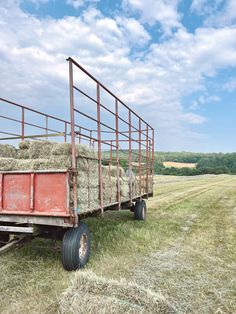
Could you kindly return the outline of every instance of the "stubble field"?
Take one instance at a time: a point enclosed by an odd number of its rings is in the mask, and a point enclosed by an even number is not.
[[[107,212],[103,218],[86,219],[93,236],[91,258],[85,270],[69,273],[64,271],[60,262],[60,243],[53,243],[48,240],[35,239],[31,244],[0,257],[0,313],[118,313],[123,312],[135,313],[236,313],[236,289],[235,285],[236,253],[235,249],[236,245],[235,229],[236,219],[236,176],[218,175],[189,177],[155,176],[154,198],[148,200],[148,216],[146,222],[133,222],[132,212]]]

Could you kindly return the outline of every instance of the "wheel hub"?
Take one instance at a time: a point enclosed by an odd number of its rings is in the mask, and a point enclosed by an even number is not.
[[[87,250],[88,241],[88,237],[86,233],[84,233],[81,235],[80,242],[79,255],[81,259],[85,259],[83,258],[86,256]]]

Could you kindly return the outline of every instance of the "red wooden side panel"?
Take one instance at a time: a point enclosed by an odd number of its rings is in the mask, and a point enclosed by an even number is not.
[[[65,173],[49,173],[47,174],[37,174],[35,177],[35,185],[34,210],[37,212],[49,212],[60,213],[64,213],[67,207],[66,197],[67,195],[67,189],[66,178]]]
[[[69,199],[68,176],[67,172],[61,172],[59,173],[3,173],[0,188],[0,213],[9,214],[16,214],[52,216],[70,216],[69,205]]]
[[[27,212],[29,209],[30,186],[30,174],[12,174],[10,175],[4,175],[3,178],[3,210],[9,212],[16,212],[20,211]]]

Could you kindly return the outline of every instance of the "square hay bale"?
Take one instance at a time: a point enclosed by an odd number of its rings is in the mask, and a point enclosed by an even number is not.
[[[96,158],[97,158],[97,151],[96,151],[93,149],[85,145],[79,144],[76,145],[76,150],[77,156],[85,157]]]
[[[110,180],[109,181],[109,177],[105,177],[104,179],[103,177],[103,196],[104,204],[106,205],[110,203],[114,203],[117,202],[117,179],[113,177],[112,176]]]
[[[15,158],[16,156],[16,148],[14,146],[6,144],[7,145],[3,144],[0,144],[0,157],[9,158]]]
[[[47,141],[25,141],[27,142],[20,143],[19,146],[18,155],[17,157],[21,159],[29,159],[46,158],[50,157],[51,151],[53,147],[54,143]]]
[[[0,171],[11,171],[16,169],[16,164],[17,160],[13,158],[0,157]]]
[[[71,150],[72,152],[71,145],[72,144],[66,143],[53,143],[53,146],[51,151],[51,155],[59,156],[62,155],[71,155]]]

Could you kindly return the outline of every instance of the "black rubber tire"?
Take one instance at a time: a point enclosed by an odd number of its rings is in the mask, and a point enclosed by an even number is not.
[[[138,220],[141,221],[146,219],[146,210],[147,212],[146,206],[146,202],[144,200],[138,201],[136,201],[134,209],[134,220]]]
[[[4,246],[9,240],[9,235],[7,234],[0,234],[0,248]]]
[[[62,263],[65,270],[70,271],[76,270],[84,267],[87,262],[89,261],[91,242],[91,235],[88,226],[84,223],[80,223],[78,227],[76,228],[71,228],[66,231],[63,238],[62,247]],[[83,257],[80,255],[80,241],[82,237],[86,237],[86,249],[85,253]]]

